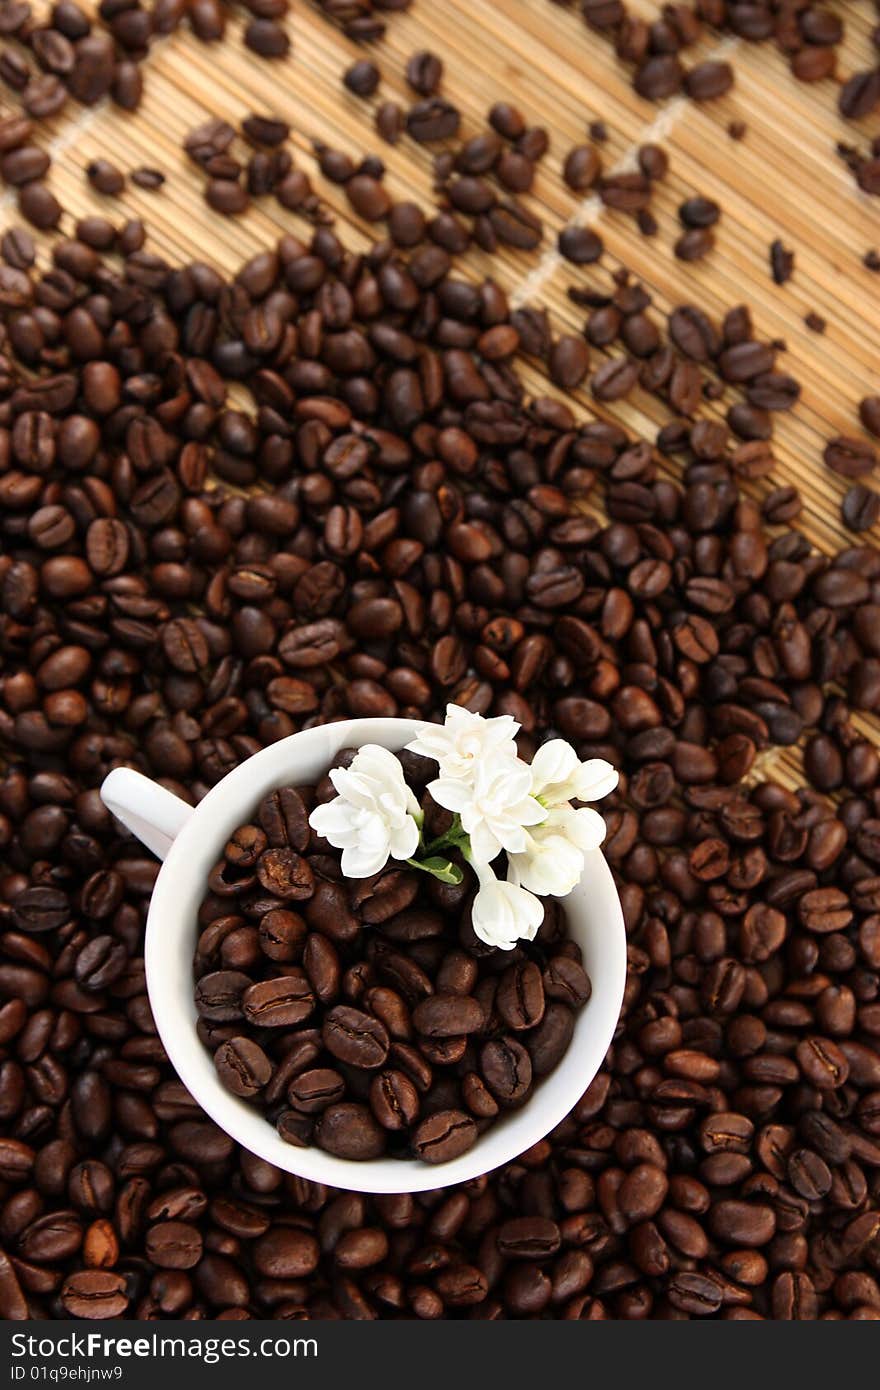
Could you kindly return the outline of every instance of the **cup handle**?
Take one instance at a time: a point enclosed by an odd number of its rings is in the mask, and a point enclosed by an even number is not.
[[[195,809],[160,785],[131,768],[120,767],[112,770],[103,781],[100,790],[101,799],[114,816],[160,859],[165,859],[175,838]]]

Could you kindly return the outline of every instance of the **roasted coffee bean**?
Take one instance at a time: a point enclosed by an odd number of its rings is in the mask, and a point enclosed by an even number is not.
[[[65,894],[56,888],[39,887],[25,888],[13,898],[12,918],[17,928],[25,933],[40,933],[57,930],[68,920],[70,913],[70,904]]]
[[[589,348],[582,338],[571,335],[565,335],[555,342],[551,350],[548,363],[552,379],[559,386],[567,390],[572,390],[581,384],[587,373],[589,365]]]
[[[572,264],[591,264],[599,260],[603,253],[604,247],[601,237],[590,227],[567,227],[560,232],[558,240],[558,248],[561,255]]]
[[[477,999],[465,995],[435,993],[422,1000],[413,1011],[412,1020],[415,1029],[429,1038],[453,1037],[480,1031],[484,1022],[483,1010]]]
[[[181,1220],[167,1220],[156,1223],[147,1231],[145,1248],[149,1259],[161,1269],[189,1270],[198,1264],[203,1254],[203,1238],[197,1227]]]
[[[680,88],[683,78],[683,70],[677,58],[671,54],[665,54],[647,59],[638,67],[633,80],[633,86],[639,95],[650,100],[660,100],[672,95]]]
[[[580,1008],[587,1002],[592,991],[590,979],[579,962],[562,955],[555,955],[549,960],[543,974],[544,993],[546,997],[566,1004],[573,1008]]]
[[[673,1307],[691,1316],[714,1316],[723,1303],[723,1288],[720,1282],[712,1277],[696,1272],[683,1272],[673,1276],[669,1284],[669,1300]]]
[[[328,1068],[317,1068],[300,1073],[292,1079],[287,1089],[287,1094],[291,1105],[297,1110],[309,1114],[317,1113],[325,1109],[329,1104],[341,1101],[345,1094],[345,1083],[343,1077],[337,1072]]]
[[[733,70],[728,62],[708,60],[696,64],[686,74],[684,80],[684,89],[691,99],[700,102],[714,100],[729,91],[734,81]]]
[[[253,1252],[254,1265],[258,1273],[265,1279],[283,1280],[308,1278],[317,1268],[320,1252],[318,1241],[309,1230],[298,1229],[294,1226],[280,1225],[260,1235],[254,1243]]]
[[[772,1238],[776,1229],[776,1216],[771,1206],[732,1199],[723,1199],[710,1209],[709,1218],[713,1234],[724,1243],[749,1247],[766,1245]]]
[[[87,165],[86,172],[89,182],[96,191],[107,196],[114,196],[121,192],[124,187],[125,181],[124,176],[118,168],[105,159],[95,159]]]
[[[703,259],[714,248],[714,234],[706,228],[695,228],[682,234],[676,241],[674,247],[674,253],[678,259],[687,262],[691,262]]]
[[[679,206],[678,213],[679,218],[685,227],[691,229],[698,229],[711,227],[717,223],[722,212],[716,201],[697,195],[686,200]]]
[[[262,58],[283,58],[290,50],[290,39],[281,23],[274,19],[254,18],[249,21],[244,30],[244,41],[247,47]]]
[[[534,1075],[541,1077],[554,1069],[564,1055],[571,1040],[574,1026],[574,1016],[568,1005],[555,1001],[546,1007],[542,1021],[535,1029],[527,1034],[525,1039]]]
[[[848,119],[857,119],[870,113],[880,100],[880,75],[875,71],[857,73],[844,83],[839,92],[838,103],[840,113]]]
[[[795,265],[795,257],[793,251],[785,247],[780,239],[776,238],[771,244],[770,251],[770,260],[771,274],[775,284],[780,285],[785,284],[793,276]]]
[[[863,484],[854,484],[846,493],[841,505],[841,512],[844,523],[855,532],[869,531],[880,519],[880,495]]]
[[[448,139],[456,135],[460,122],[459,112],[452,104],[439,97],[428,97],[414,104],[406,114],[406,127],[411,137],[420,143],[429,143]]]
[[[287,974],[249,985],[241,997],[241,1012],[250,1023],[262,1027],[290,1027],[302,1022],[311,1015],[315,1006],[315,999],[306,976],[301,970],[292,966]]]
[[[613,358],[602,363],[593,374],[590,381],[591,392],[599,401],[612,401],[624,398],[635,388],[639,377],[639,370],[637,364],[624,358]]]
[[[849,479],[862,477],[873,471],[876,463],[876,454],[874,448],[867,441],[840,436],[830,441],[825,448],[823,457],[827,466],[840,475]]]
[[[240,971],[222,970],[202,976],[195,987],[195,1001],[200,1017],[213,1023],[229,1023],[241,1018],[243,1014],[243,1001],[245,993],[252,987],[252,980]]]
[[[506,1259],[542,1260],[556,1254],[561,1244],[561,1235],[559,1227],[553,1220],[536,1216],[526,1216],[505,1221],[498,1230],[496,1240],[498,1250]]]
[[[529,1030],[537,1027],[544,1015],[544,988],[540,970],[536,963],[529,961],[509,967],[501,976],[495,996],[495,1008],[506,1025],[515,1031]]]
[[[424,97],[431,96],[438,88],[442,79],[443,69],[442,61],[430,51],[419,51],[411,55],[406,64],[405,73],[406,80],[415,92]]]
[[[221,1044],[214,1056],[214,1063],[221,1081],[233,1094],[247,1098],[256,1095],[268,1082],[272,1073],[271,1063],[263,1050],[253,1041],[244,1037],[237,1037]]]
[[[36,249],[33,239],[24,228],[14,227],[7,230],[0,239],[0,252],[5,263],[16,270],[26,270],[34,264],[36,257]]]
[[[478,1132],[474,1119],[461,1110],[450,1109],[438,1111],[419,1123],[414,1130],[412,1142],[414,1151],[419,1158],[428,1163],[441,1163],[450,1161],[466,1152],[476,1141]]]
[[[66,1278],[61,1288],[60,1298],[65,1311],[74,1318],[89,1319],[117,1318],[129,1307],[129,1298],[125,1276],[112,1271],[95,1269],[76,1272]]]
[[[267,836],[270,845],[277,847],[289,847],[301,853],[309,846],[309,831],[306,809],[299,793],[293,788],[283,788],[272,793],[261,802],[258,814],[260,823]]]
[[[370,1087],[370,1104],[376,1118],[384,1129],[395,1131],[408,1129],[416,1121],[420,1108],[419,1096],[415,1086],[403,1072],[394,1069],[380,1071],[374,1078]]]
[[[346,70],[343,76],[344,85],[354,94],[361,97],[371,96],[377,89],[380,81],[380,73],[378,67],[369,60],[363,59],[355,62]]]
[[[799,1066],[811,1084],[822,1090],[833,1089],[844,1085],[849,1075],[849,1064],[845,1054],[836,1043],[829,1039],[817,1036],[808,1036],[798,1044],[796,1054]]]
[[[269,848],[260,857],[256,867],[257,877],[267,893],[282,900],[303,901],[311,897],[314,890],[314,877],[308,862],[293,850],[285,848]]]
[[[338,1157],[362,1161],[379,1157],[384,1152],[385,1139],[383,1130],[367,1107],[356,1103],[344,1102],[329,1105],[320,1115],[315,1130],[315,1141],[326,1151]]]
[[[533,1074],[533,1063],[528,1051],[514,1037],[503,1037],[486,1042],[480,1053],[480,1070],[487,1086],[495,1098],[503,1105],[515,1104],[527,1094],[531,1086]]]
[[[388,1056],[390,1041],[385,1026],[377,1019],[352,1006],[338,1005],[326,1014],[322,1030],[324,1045],[330,1053],[341,1061],[354,1066],[374,1069],[383,1066]]]
[[[593,186],[601,170],[601,160],[598,152],[593,145],[581,145],[570,150],[565,159],[563,170],[563,177],[570,188],[576,192],[584,192]]]

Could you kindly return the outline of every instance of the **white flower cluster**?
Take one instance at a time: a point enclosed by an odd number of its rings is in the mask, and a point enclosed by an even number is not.
[[[365,878],[379,872],[390,858],[405,861],[415,854],[419,844],[422,815],[417,800],[405,780],[399,758],[380,745],[363,745],[348,768],[333,768],[328,775],[337,793],[336,798],[315,808],[309,818],[310,826],[342,852],[341,867],[346,877]]]
[[[480,886],[473,905],[473,925],[477,936],[490,945],[510,950],[520,938],[533,939],[543,918],[543,908],[537,896],[566,896],[583,874],[585,854],[601,845],[606,829],[602,815],[588,807],[574,808],[571,801],[595,801],[614,790],[619,776],[609,763],[597,759],[580,762],[572,746],[559,738],[541,746],[530,765],[519,758],[514,737],[519,727],[509,715],[487,719],[451,704],[443,726],[428,726],[407,748],[439,762],[440,776],[427,787],[436,802],[457,815],[470,843],[463,849],[477,876]],[[490,866],[503,850],[507,856],[507,881],[499,880]]]
[[[360,750],[348,770],[334,769],[330,775],[338,796],[311,812],[310,825],[343,852],[342,870],[351,877],[364,877],[380,871],[390,856],[455,883],[457,866],[435,854],[438,849],[457,847],[473,868],[480,885],[471,910],[475,934],[489,945],[511,950],[519,939],[533,939],[543,919],[542,896],[566,896],[581,879],[586,854],[602,844],[605,823],[597,811],[571,803],[596,801],[615,789],[619,777],[613,766],[599,758],[580,762],[572,746],[558,738],[541,746],[530,765],[519,758],[515,738],[519,725],[508,715],[488,719],[449,704],[444,725],[426,725],[407,749],[439,763],[439,776],[427,786],[436,803],[454,815],[451,830],[428,846],[422,844],[422,815],[395,755],[370,744]],[[491,865],[504,852],[507,860],[506,880],[498,879]]]

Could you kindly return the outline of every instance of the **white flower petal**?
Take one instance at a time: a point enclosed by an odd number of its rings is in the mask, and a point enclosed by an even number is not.
[[[374,781],[387,783],[394,786],[405,785],[403,769],[399,759],[389,750],[380,745],[368,744],[360,748],[351,766],[364,777]]]
[[[366,775],[364,770],[357,762],[357,757],[348,769],[332,769],[329,775],[339,795],[352,805],[367,811],[372,810],[377,793],[384,783]]]
[[[525,847],[527,839],[527,832],[525,824],[518,820],[514,815],[494,819],[488,823],[501,848],[509,852],[522,851]]]
[[[491,872],[483,868],[482,872],[478,870],[480,888],[474,900],[472,911],[472,924],[476,935],[487,944],[503,950],[511,950],[519,939],[533,939],[543,920],[543,905],[530,893],[516,884],[497,880]]]
[[[458,733],[462,732],[479,733],[481,737],[494,740],[503,739],[511,739],[519,730],[520,726],[511,716],[505,715],[493,717],[488,719],[463,707],[450,703],[446,706],[446,717],[445,726],[452,731]]]
[[[429,783],[427,789],[437,804],[450,811],[459,813],[465,808],[470,805],[473,799],[473,790],[464,781],[448,778],[440,778]]]
[[[445,731],[441,726],[427,725],[411,742],[406,745],[407,750],[428,758],[437,760],[448,745],[448,739]]]
[[[388,858],[387,847],[383,849],[372,849],[362,846],[354,846],[343,850],[341,861],[342,872],[348,878],[367,878],[379,872],[386,865]]]
[[[390,856],[397,860],[404,861],[414,856],[419,844],[419,831],[418,826],[412,818],[408,817],[405,824],[393,831],[389,838]]]
[[[407,858],[414,852],[419,840],[418,804],[406,783],[400,762],[390,751],[378,745],[364,745],[347,769],[332,769],[330,776],[338,795],[332,801],[314,809],[310,817],[310,825],[336,848],[342,850],[342,871],[349,877],[367,877],[379,871],[389,859],[392,835]]]
[[[329,801],[316,805],[309,815],[309,825],[319,834],[325,834],[325,826],[334,828],[348,822],[348,812],[343,810],[340,815],[340,806],[341,798],[337,797]]]
[[[513,737],[520,726],[509,716],[499,716],[488,720],[459,706],[449,704],[447,708],[446,719],[442,726],[425,725],[407,746],[412,751],[434,759],[439,763],[441,777],[472,782],[479,767],[487,759],[508,761],[517,757],[517,751]]]
[[[619,781],[619,773],[610,763],[602,759],[589,759],[581,764],[573,779],[575,788],[572,796],[578,800],[595,801],[603,798],[615,790]]]
[[[387,824],[380,815],[373,815],[362,818],[357,827],[359,840],[365,847],[378,849],[383,848],[387,851],[389,840],[389,830]]]
[[[606,824],[600,813],[587,806],[576,810],[570,809],[565,812],[560,822],[564,835],[579,847],[585,853],[599,848],[606,835]]]
[[[563,897],[570,893],[582,876],[584,864],[584,855],[578,847],[562,835],[551,834],[539,839],[531,838],[526,853],[509,856],[509,879],[539,896],[554,896]]]
[[[475,861],[488,865],[501,853],[502,844],[488,823],[483,820],[478,820],[472,823],[472,828],[465,827],[468,831],[472,855]]]
[[[510,813],[520,824],[527,826],[539,825],[546,820],[548,813],[547,808],[534,798],[530,796],[524,798]]]
[[[508,806],[519,802],[531,792],[531,771],[529,766],[518,759],[482,765],[478,773],[477,782],[477,792],[481,797],[490,798]]]
[[[544,789],[568,780],[578,765],[578,760],[575,750],[566,740],[554,739],[545,743],[537,750],[530,766],[533,795],[541,795]]]

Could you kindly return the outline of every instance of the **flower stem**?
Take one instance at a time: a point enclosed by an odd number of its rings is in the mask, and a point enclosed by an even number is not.
[[[430,874],[443,883],[454,885],[461,884],[464,874],[459,866],[441,856],[437,856],[422,860],[411,858],[405,862],[413,868]]]
[[[443,848],[462,848],[470,842],[467,833],[463,830],[459,815],[455,814],[452,823],[447,831],[437,837],[426,846],[426,853],[432,854]]]

